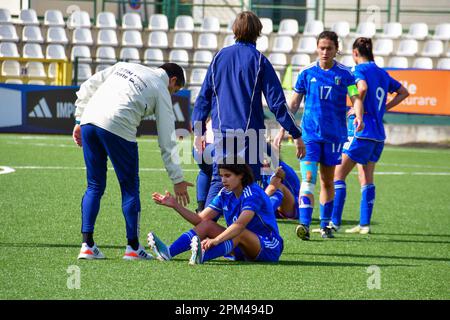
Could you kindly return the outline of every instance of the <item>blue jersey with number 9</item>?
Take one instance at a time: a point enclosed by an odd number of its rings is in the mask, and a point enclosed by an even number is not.
[[[356,65],[352,70],[356,79],[356,83],[362,80],[366,81],[368,87],[367,92],[364,98],[364,115],[363,119],[365,126],[362,131],[353,133],[356,137],[379,141],[384,141],[386,137],[385,134],[383,122],[383,117],[386,110],[386,105],[387,93],[391,93],[395,92],[400,88],[401,84],[390,76],[386,71],[380,68],[372,61]]]

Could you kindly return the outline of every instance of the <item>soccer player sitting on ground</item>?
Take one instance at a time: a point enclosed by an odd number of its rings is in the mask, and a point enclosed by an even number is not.
[[[357,163],[358,169],[362,197],[360,204],[360,225],[345,231],[349,233],[355,233],[366,234],[370,232],[370,224],[375,198],[374,171],[376,163],[379,159],[384,147],[385,134],[383,122],[383,117],[386,111],[397,105],[409,95],[407,89],[394,79],[384,70],[378,67],[374,62],[371,39],[365,38],[357,38],[353,45],[353,57],[355,62],[354,73],[358,89],[363,100],[365,112],[363,118],[366,127],[361,131],[355,132],[353,128],[354,110],[351,109],[348,123],[349,133],[349,142],[344,145],[342,164],[336,167],[335,178],[335,199],[331,224],[335,230],[339,230],[342,220],[342,214],[346,196],[346,186],[345,179]],[[387,92],[398,94],[386,105]]]
[[[157,204],[166,206],[175,209],[182,217],[196,227],[182,234],[170,247],[165,245],[152,231],[148,235],[148,244],[155,253],[159,260],[170,260],[177,255],[191,249],[190,265],[201,264],[207,261],[232,253],[236,260],[272,262],[277,262],[283,250],[283,240],[280,235],[272,205],[269,198],[261,187],[256,184],[250,167],[234,158],[231,163],[229,161],[219,165],[219,172],[224,186],[207,207],[198,215],[190,211],[177,202],[173,196],[168,192],[164,195],[157,193],[153,193],[152,198]],[[213,219],[223,214],[228,228],[218,225]]]

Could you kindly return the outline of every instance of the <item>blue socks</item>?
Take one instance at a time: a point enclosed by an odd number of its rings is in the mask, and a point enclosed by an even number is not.
[[[281,206],[283,199],[283,195],[282,191],[278,189],[271,197],[270,195],[270,200],[274,211],[275,213],[280,206]]]
[[[175,257],[177,255],[186,251],[190,250],[191,239],[198,234],[192,229],[182,234],[169,248],[169,250],[171,257]]]
[[[371,217],[372,215],[375,198],[375,185],[373,184],[366,184],[368,185],[364,185],[361,189],[362,196],[360,206],[360,225],[363,226],[370,225]]]
[[[307,196],[303,195],[300,196],[299,215],[299,220],[300,224],[302,224],[308,227],[310,226],[312,218],[313,208],[311,201]]]
[[[328,226],[332,216],[333,210],[333,206],[334,200],[324,204],[320,204],[320,228],[322,229]]]
[[[213,247],[205,252],[203,259],[203,263],[204,262],[229,254],[233,251],[233,242],[231,239],[223,242],[218,245]]]
[[[335,194],[334,204],[333,208],[332,217],[332,221],[334,225],[340,226],[342,222],[342,218],[343,210],[346,198],[346,185],[345,181],[339,180],[338,180],[334,182]]]

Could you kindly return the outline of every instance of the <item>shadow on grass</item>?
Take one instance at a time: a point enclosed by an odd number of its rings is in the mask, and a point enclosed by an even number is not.
[[[54,243],[56,244],[40,243],[0,243],[0,247],[15,247],[24,248],[22,247],[31,248],[80,248],[82,244],[60,244]],[[110,245],[102,245],[98,247],[112,249],[125,249],[125,245],[120,246]]]
[[[280,224],[298,224],[298,220],[294,219],[277,219],[277,223]],[[344,226],[355,226],[359,224],[359,220],[343,220],[341,225]],[[320,220],[318,219],[313,219],[311,224],[313,225],[317,224],[318,225],[320,224]],[[372,225],[376,225],[378,223],[371,222]]]
[[[381,233],[377,232],[372,234],[376,235],[380,235],[395,236],[412,236],[431,237],[445,237],[450,238],[450,234],[436,234],[426,233],[428,234],[422,233]]]
[[[264,262],[233,261],[219,260],[215,260],[213,261],[208,261],[207,264],[210,265],[219,265],[223,266],[227,265],[250,266],[260,265],[275,266],[279,265],[282,266],[312,266],[316,267],[320,266],[331,267],[367,267],[370,265],[367,263],[357,263],[337,262],[333,262],[327,261],[323,262],[313,261],[284,260],[282,260],[276,263]],[[415,265],[399,264],[378,264],[377,262],[377,266],[382,267],[415,267]]]
[[[377,255],[357,254],[349,254],[331,253],[327,254],[315,253],[301,253],[304,255],[318,256],[322,256],[331,257],[329,256],[338,257],[361,258],[370,258],[393,259],[410,260],[429,261],[435,261],[450,262],[450,258],[440,257],[422,257],[394,256]],[[285,253],[285,255],[295,255],[298,253]]]

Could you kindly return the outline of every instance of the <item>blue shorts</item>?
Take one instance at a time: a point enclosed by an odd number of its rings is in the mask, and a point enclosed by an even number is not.
[[[306,151],[306,155],[301,161],[317,162],[322,164],[326,166],[333,166],[341,164],[343,143],[314,142],[305,142]]]
[[[384,148],[384,141],[379,141],[364,139],[353,137],[349,137],[349,141],[344,146],[343,152],[348,156],[354,161],[360,164],[365,165],[369,162],[377,162],[381,155]]]
[[[251,259],[246,256],[239,247],[234,248],[234,255],[236,261],[247,261],[270,262],[278,262],[284,247],[283,240],[277,237],[270,236],[268,237],[264,237],[260,235],[257,235],[260,241],[261,247],[261,251],[255,259]]]

